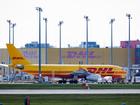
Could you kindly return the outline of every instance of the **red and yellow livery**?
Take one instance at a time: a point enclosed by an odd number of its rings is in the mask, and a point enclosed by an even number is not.
[[[112,76],[114,78],[120,78],[124,79],[126,75],[126,71],[125,70],[124,71],[122,67],[114,65],[94,65],[96,64],[92,65],[88,64],[89,65],[84,64],[80,65],[81,64],[42,64],[41,66],[41,70],[42,76],[51,76],[63,78],[71,78],[71,74],[76,71],[80,70],[81,68],[88,72],[96,74],[99,74],[104,77],[105,76]],[[38,75],[38,68],[39,68],[37,64],[31,64],[23,55],[19,50],[15,48],[13,44],[7,44],[8,51],[12,62],[11,66],[16,69],[22,69],[23,72],[26,72],[33,75]]]

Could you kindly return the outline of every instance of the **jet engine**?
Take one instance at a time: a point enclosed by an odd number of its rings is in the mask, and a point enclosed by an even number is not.
[[[20,69],[20,70],[24,69],[24,65],[22,64],[16,64],[15,67],[16,69]]]
[[[97,74],[90,73],[90,74],[86,76],[86,79],[90,81],[97,82],[98,82],[99,79],[101,79],[101,75]]]

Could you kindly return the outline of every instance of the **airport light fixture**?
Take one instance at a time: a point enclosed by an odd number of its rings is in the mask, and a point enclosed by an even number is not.
[[[12,24],[13,32],[13,45],[14,43],[14,28],[16,25],[16,23],[14,23]]]
[[[59,29],[59,64],[62,64],[62,54],[61,41],[61,26],[63,23],[63,21],[59,21],[59,25],[58,23]]]
[[[111,19],[109,23],[111,24],[111,49],[110,54],[111,52],[110,57],[110,64],[113,64],[113,22],[115,21],[114,17],[113,19]]]
[[[11,20],[7,20],[7,21],[9,25],[9,45],[11,42]],[[11,70],[9,66],[9,75],[8,73],[9,77],[8,80],[10,80],[10,78]],[[10,57],[8,57],[8,62],[10,65],[11,60],[10,62]]]
[[[84,16],[84,17],[86,20],[86,64],[88,64],[88,23],[89,19],[88,16]]]
[[[14,44],[14,28],[16,25],[16,23],[12,23],[11,25],[12,25],[13,37],[13,46]],[[14,72],[14,67],[13,69],[13,74]]]
[[[39,82],[42,82],[42,77],[41,64],[41,16],[42,8],[38,7],[36,7],[37,12],[38,10],[39,16],[39,69],[38,67],[39,71],[38,72]]]
[[[131,56],[130,51],[130,20],[132,19],[131,14],[126,14],[126,15],[128,18],[128,79],[131,80],[131,76],[130,65],[131,64],[130,60]]]
[[[48,51],[47,38],[47,18],[43,18],[43,19],[45,22],[45,46],[46,44],[45,48],[45,52],[46,56],[45,63],[48,64]]]
[[[11,42],[11,20],[7,20],[7,21],[9,24],[9,45]]]

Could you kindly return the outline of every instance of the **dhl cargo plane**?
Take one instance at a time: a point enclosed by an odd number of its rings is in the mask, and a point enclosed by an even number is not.
[[[84,64],[80,65],[82,64],[41,64],[41,70],[42,76],[46,76],[53,77],[51,76],[62,78],[71,78],[75,75],[78,75],[79,77],[85,75],[83,76],[88,76],[92,74],[98,74],[102,76],[103,77],[108,76],[112,76],[112,78],[119,78],[124,79],[126,75],[126,72],[122,67],[114,65],[103,65],[87,64],[89,65]],[[25,72],[31,74],[35,76],[38,76],[38,68],[39,70],[38,64],[31,64],[18,49],[12,44],[7,44],[7,47],[11,61],[12,62],[9,66],[14,68],[15,69],[19,69],[23,71],[21,72]]]

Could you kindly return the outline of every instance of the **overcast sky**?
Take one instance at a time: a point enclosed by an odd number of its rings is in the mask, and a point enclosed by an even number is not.
[[[59,29],[58,25],[59,21],[63,21],[62,28],[62,47],[67,47],[69,43],[72,46],[78,46],[81,42],[86,40],[86,22],[84,18],[84,16],[89,16],[90,21],[89,22],[89,41],[96,41],[101,47],[110,46],[110,26],[109,22],[111,18],[115,18],[115,21],[113,25],[113,36],[114,46],[119,46],[121,40],[128,40],[128,17],[126,17],[126,13],[130,13],[132,17],[131,22],[131,39],[133,40],[140,39],[140,0],[0,0],[0,47],[2,48],[6,48],[5,44],[9,42],[9,28],[7,20],[9,19],[13,22],[11,23],[16,23],[15,32],[15,43],[16,47],[21,47],[25,45],[27,43],[29,43],[33,41],[38,41],[38,13],[35,8],[40,6],[43,10],[42,14],[41,12],[42,18],[42,40],[43,44],[45,41],[44,28],[45,30],[44,24],[43,17],[47,17],[48,19],[48,43],[49,43],[54,46],[59,47]]]

